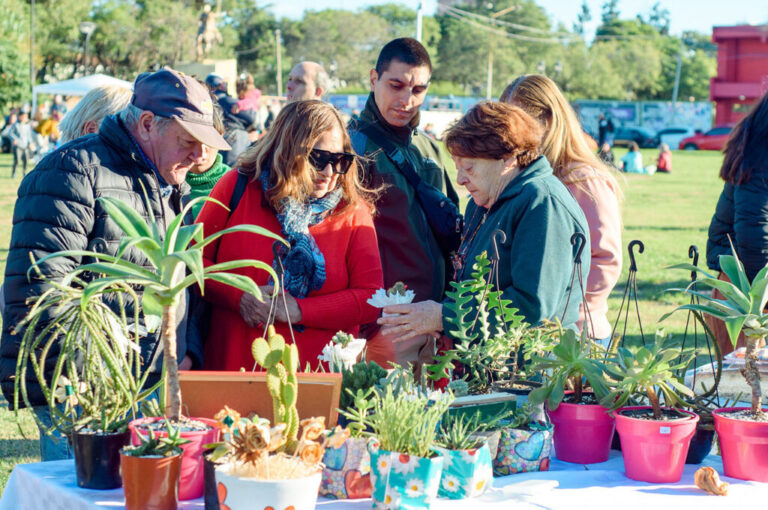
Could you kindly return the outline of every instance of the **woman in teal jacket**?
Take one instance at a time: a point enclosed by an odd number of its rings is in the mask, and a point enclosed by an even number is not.
[[[465,213],[466,224],[461,246],[455,258],[455,280],[460,281],[469,277],[475,259],[482,251],[495,256],[493,248],[493,233],[500,228],[507,238],[499,244],[499,285],[505,299],[509,299],[531,325],[536,325],[545,319],[561,319],[565,327],[574,327],[578,319],[581,294],[577,289],[570,292],[576,249],[569,240],[576,232],[584,234],[589,247],[589,230],[582,210],[567,189],[554,174],[547,160],[540,155],[542,134],[540,125],[520,108],[507,104],[485,101],[475,106],[446,133],[445,142],[457,165],[457,183],[466,187],[472,197]],[[424,301],[419,303],[386,307],[383,312],[390,315],[379,319],[379,323],[387,327],[387,333],[404,340],[419,334],[441,334],[447,309],[440,302]],[[582,252],[582,279],[586,282],[589,266],[589,249]]]

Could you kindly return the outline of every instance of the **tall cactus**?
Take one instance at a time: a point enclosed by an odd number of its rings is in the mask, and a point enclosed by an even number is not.
[[[273,400],[273,423],[286,423],[286,446],[288,450],[294,448],[298,440],[299,417],[296,405],[298,389],[297,374],[299,363],[298,350],[295,344],[286,344],[284,337],[275,332],[274,326],[270,325],[267,331],[267,339],[260,337],[255,339],[252,345],[252,353],[255,361],[267,371],[266,381],[269,393]]]

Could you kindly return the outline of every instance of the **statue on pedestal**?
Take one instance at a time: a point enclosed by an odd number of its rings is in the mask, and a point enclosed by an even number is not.
[[[196,59],[199,63],[210,53],[213,43],[221,44],[223,41],[221,34],[216,26],[216,19],[220,13],[221,7],[221,0],[218,0],[216,12],[213,12],[209,4],[205,4],[202,12],[200,16],[200,21],[196,41]]]

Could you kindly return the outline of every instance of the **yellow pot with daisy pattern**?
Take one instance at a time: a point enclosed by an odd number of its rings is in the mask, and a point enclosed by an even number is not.
[[[374,437],[368,441],[368,448],[371,458],[371,478],[373,507],[377,509],[400,510],[428,509],[437,497],[443,466],[443,456],[438,452],[431,458],[418,457],[380,449],[378,441]]]

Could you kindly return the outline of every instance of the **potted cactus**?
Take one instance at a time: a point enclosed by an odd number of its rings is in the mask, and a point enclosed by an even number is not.
[[[545,373],[545,381],[542,387],[535,389],[530,393],[529,400],[534,404],[546,403],[547,413],[555,426],[554,433],[555,452],[558,459],[568,462],[587,464],[603,462],[608,459],[614,428],[614,421],[608,410],[598,403],[610,392],[609,383],[605,377],[603,361],[598,359],[585,330],[579,338],[574,330],[565,330],[558,345],[553,348],[550,357],[535,356],[533,360],[535,369]],[[584,381],[588,384],[591,391],[584,391]]]
[[[297,510],[314,508],[321,479],[323,454],[328,446],[339,446],[350,436],[338,426],[331,433],[325,430],[324,417],[300,420],[296,404],[298,393],[297,373],[299,361],[298,349],[295,344],[289,344],[269,325],[267,338],[257,338],[252,345],[252,353],[256,362],[267,371],[267,387],[273,403],[273,427],[269,420],[255,416],[251,419],[243,418],[227,409],[218,415],[227,441],[217,446],[212,458],[220,462],[215,469],[219,504],[233,510],[257,507],[287,508],[292,507]]]
[[[491,486],[493,477],[492,459],[487,439],[478,434],[482,427],[477,418],[468,418],[464,415],[454,416],[446,415],[439,432],[436,450],[443,455],[443,468],[438,496],[450,499],[460,499],[480,496]]]
[[[618,347],[615,363],[605,365],[606,374],[612,379],[612,390],[601,400],[601,404],[613,411],[616,422],[616,430],[620,438],[626,474],[631,479],[655,483],[673,483],[680,480],[691,439],[700,418],[694,413],[681,409],[686,403],[682,396],[693,397],[693,392],[676,379],[676,371],[688,365],[695,354],[685,350],[662,334],[657,334],[652,345],[644,346]],[[651,405],[623,407],[632,399],[639,401],[646,401]],[[663,397],[666,406],[662,407],[659,397]]]
[[[137,331],[129,329],[129,319],[138,322],[138,311],[130,318],[126,316],[124,302],[137,299],[135,291],[128,285],[121,283],[92,292],[76,274],[70,274],[60,281],[49,281],[51,288],[38,298],[27,315],[15,328],[15,333],[21,335],[14,385],[14,407],[18,416],[19,400],[30,406],[26,383],[30,376],[36,380],[48,405],[52,424],[46,432],[51,435],[55,429],[64,435],[60,440],[70,440],[73,447],[78,486],[91,489],[112,489],[121,486],[119,450],[128,443],[127,423],[138,415],[140,402],[155,389],[144,388],[148,374],[143,368],[140,357],[140,337]],[[118,313],[105,304],[108,300],[118,304]],[[45,368],[54,364],[50,380],[45,375]],[[32,267],[42,279],[36,262]],[[40,423],[42,429],[49,425]]]
[[[735,478],[768,482],[768,413],[762,406],[762,393],[759,368],[757,362],[757,350],[768,334],[768,314],[764,311],[768,300],[768,266],[760,270],[750,284],[743,265],[732,247],[733,255],[721,255],[719,261],[721,269],[730,281],[722,281],[712,275],[686,264],[671,266],[676,269],[697,270],[706,276],[693,282],[685,289],[673,289],[697,296],[701,303],[682,305],[675,310],[691,310],[697,313],[708,315],[724,321],[730,339],[735,348],[740,333],[744,333],[746,340],[745,366],[740,370],[751,390],[751,406],[747,408],[722,408],[713,412],[715,427],[720,443],[725,474]],[[719,300],[694,290],[694,285],[719,290],[725,298]]]
[[[126,510],[144,510],[149,508],[159,510],[173,510],[177,509],[179,484],[181,469],[182,445],[189,441],[181,437],[180,430],[166,421],[166,433],[162,437],[155,435],[153,430],[149,429],[148,436],[140,436],[140,445],[124,447],[121,452],[121,466]]]
[[[512,380],[517,374],[517,351],[522,345],[529,327],[509,300],[502,299],[500,292],[494,290],[489,282],[491,268],[487,255],[484,251],[476,258],[471,278],[458,282],[451,282],[452,289],[447,292],[448,299],[444,302],[446,333],[453,341],[453,347],[435,356],[435,363],[426,366],[429,378],[435,382],[443,380],[460,380],[464,382],[449,383],[456,396],[451,413],[473,415],[477,410],[489,416],[505,410],[515,409],[516,396],[510,393],[493,391],[494,382]]]

